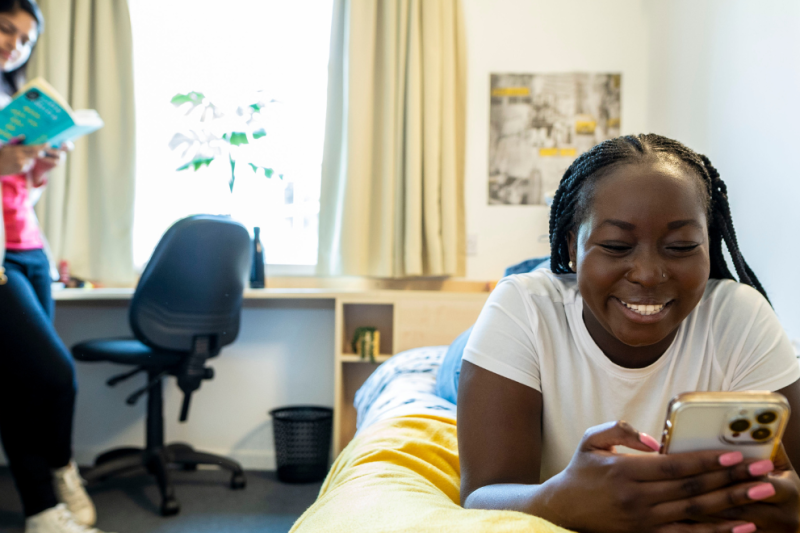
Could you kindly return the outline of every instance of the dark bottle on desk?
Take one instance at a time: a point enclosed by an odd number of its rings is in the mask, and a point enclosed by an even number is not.
[[[265,268],[263,248],[260,238],[260,227],[254,227],[253,249],[251,273],[250,278],[250,288],[265,288]]]

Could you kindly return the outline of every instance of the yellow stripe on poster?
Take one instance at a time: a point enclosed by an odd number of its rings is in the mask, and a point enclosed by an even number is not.
[[[563,148],[539,148],[539,157],[549,157],[558,156],[573,157],[577,156],[577,149],[573,147],[567,147]]]
[[[594,134],[596,127],[596,121],[592,120],[576,120],[575,126],[577,134]]]
[[[496,97],[528,96],[530,95],[530,87],[505,87],[503,88],[496,88],[491,90],[491,96]]]

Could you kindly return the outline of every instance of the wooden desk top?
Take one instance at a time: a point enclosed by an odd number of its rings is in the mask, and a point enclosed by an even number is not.
[[[425,299],[462,300],[484,299],[488,296],[488,292],[467,292],[424,290],[367,290],[351,288],[340,289],[322,288],[269,288],[265,289],[246,289],[245,294],[245,300],[281,299],[307,299],[356,301],[354,302],[383,301],[389,302],[424,297]],[[53,297],[56,302],[126,301],[132,299],[134,288],[94,288],[92,289],[62,289],[53,291]]]
[[[53,291],[53,298],[57,301],[95,301],[118,300],[130,300],[134,292],[134,288],[95,288],[91,289],[62,289]],[[248,289],[245,293],[245,299],[304,299],[308,298],[319,299],[333,299],[344,291],[333,292],[328,289],[287,289],[278,288],[274,289]]]

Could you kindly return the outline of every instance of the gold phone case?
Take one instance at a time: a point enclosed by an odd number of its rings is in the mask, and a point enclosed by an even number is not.
[[[681,394],[672,399],[669,405],[662,440],[662,453],[677,453],[704,450],[738,450],[747,458],[773,459],[779,445],[790,414],[790,406],[785,397],[777,393],[765,391],[746,391],[742,392],[695,392]]]

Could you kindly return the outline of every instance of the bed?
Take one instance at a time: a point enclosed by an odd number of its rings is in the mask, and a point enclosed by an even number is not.
[[[436,395],[436,375],[448,346],[413,349],[396,355],[377,369],[356,394],[355,404],[358,414],[358,430],[355,437],[335,461],[321,489],[318,499],[294,524],[291,533],[329,532],[334,533],[446,532],[525,532],[546,533],[567,531],[544,520],[516,511],[463,510],[460,506],[460,475],[456,431],[456,406]]]

